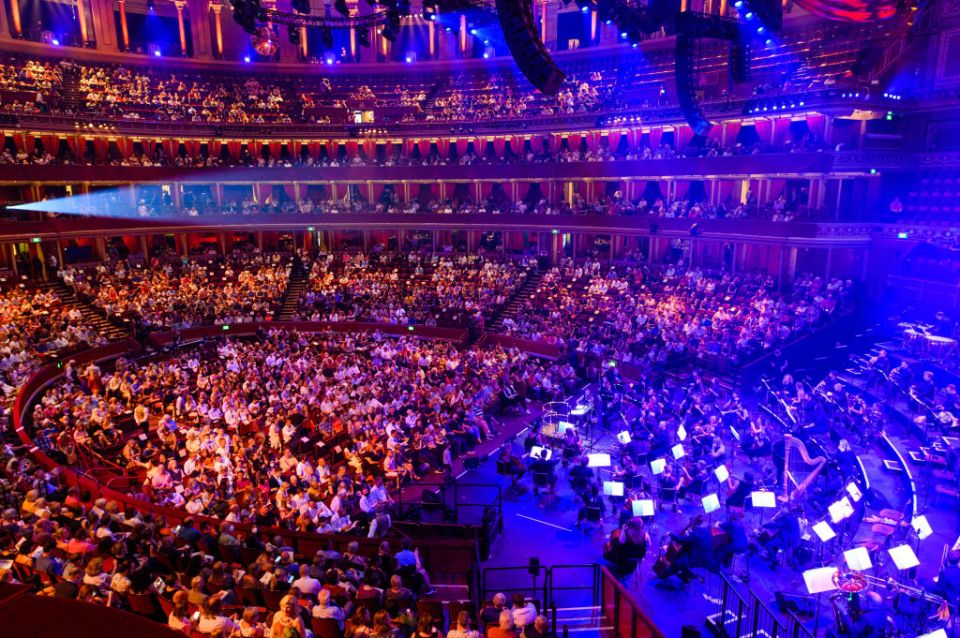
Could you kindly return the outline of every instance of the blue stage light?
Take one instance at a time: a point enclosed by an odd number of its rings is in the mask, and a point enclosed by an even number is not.
[[[243,61],[246,63],[250,63],[251,61],[251,57],[249,56],[244,56]]]
[[[765,42],[766,45],[769,46],[773,45],[773,40],[771,39],[767,39]]]
[[[469,32],[470,32],[471,35],[475,35],[477,34],[477,30],[475,28],[471,28]]]
[[[765,30],[763,26],[761,26],[757,28],[757,33],[760,34],[764,33]]]
[[[749,20],[753,18],[754,16],[753,12],[747,12],[745,16],[746,19]]]
[[[490,57],[488,52],[484,52],[483,57],[485,59],[489,59],[489,57]]]
[[[51,42],[51,44],[55,46],[59,46],[60,45],[60,41],[57,39],[53,39]]]
[[[161,57],[162,54],[160,49],[155,49],[154,52],[154,56],[157,57]]]
[[[590,10],[589,6],[584,6],[581,8],[581,12],[584,13],[588,13]]]
[[[626,32],[622,32],[621,31],[620,36],[622,39],[626,39],[628,34]]]
[[[743,7],[743,0],[738,0],[734,3],[734,7],[737,9],[739,9]]]

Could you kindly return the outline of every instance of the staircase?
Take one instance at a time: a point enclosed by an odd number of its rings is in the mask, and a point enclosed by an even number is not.
[[[47,288],[56,294],[64,304],[75,308],[80,311],[85,324],[97,329],[100,335],[105,337],[111,342],[128,338],[132,335],[128,329],[110,320],[100,311],[87,302],[77,297],[73,290],[58,279],[47,283]]]
[[[494,332],[503,332],[503,320],[509,317],[515,317],[518,313],[524,302],[535,294],[544,275],[542,271],[537,270],[532,273],[525,282],[500,310],[495,313],[488,322],[488,330]]]
[[[292,264],[287,288],[280,308],[275,315],[276,321],[291,321],[298,310],[298,306],[301,295],[307,284],[307,274],[300,258],[295,257]]]

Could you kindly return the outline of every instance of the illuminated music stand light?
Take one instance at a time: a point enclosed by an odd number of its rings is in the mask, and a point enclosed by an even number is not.
[[[552,457],[552,450],[543,447],[537,446],[531,447],[530,456],[535,459],[539,459],[548,460]],[[542,457],[540,456],[545,453],[545,456]]]
[[[726,483],[729,479],[729,472],[725,465],[719,465],[714,471],[715,476],[720,483]]]
[[[711,514],[721,508],[720,506],[718,494],[713,493],[702,497],[702,506],[706,514]]]
[[[916,517],[912,520],[911,525],[920,540],[924,540],[933,534],[933,531],[925,515],[921,515]]]
[[[684,426],[681,424],[677,431],[678,440],[682,442],[686,440],[687,436],[687,432]]]
[[[652,473],[655,475],[663,474],[666,464],[666,459],[661,458],[653,460],[650,464]]]
[[[828,506],[828,511],[832,523],[836,524],[840,523],[853,515],[853,508],[848,498],[845,496],[838,501]]]
[[[835,591],[838,587],[834,582],[834,578],[838,571],[838,567],[822,567],[803,571],[803,577],[808,593],[817,595],[816,618],[814,632],[814,636],[818,635],[820,610],[820,601],[822,593]]]
[[[632,442],[631,434],[627,431],[623,431],[617,434],[617,439],[621,444],[626,445]]]
[[[812,529],[822,543],[826,543],[836,537],[836,533],[827,521],[822,521],[812,526]]]
[[[888,549],[888,553],[899,571],[905,571],[917,567],[920,563],[913,549],[910,545],[905,544]]]
[[[576,425],[572,423],[565,421],[559,421],[557,428],[557,434],[560,436],[564,436],[567,430],[572,430],[576,433]]]
[[[856,483],[851,481],[852,482],[848,483],[845,489],[849,495],[853,502],[859,502],[863,496],[863,495]]]
[[[615,481],[603,481],[603,496],[623,497],[624,493],[624,483]]]
[[[655,510],[654,501],[651,499],[640,499],[632,502],[631,506],[633,515],[639,517],[650,517],[654,516]]]
[[[929,633],[918,636],[918,638],[948,638],[948,634],[946,633],[945,629],[941,628]]]
[[[593,468],[602,468],[611,466],[611,458],[609,453],[592,453],[587,455],[588,457],[588,467]]]
[[[751,494],[751,500],[754,507],[765,509],[776,508],[776,496],[774,492],[764,491],[753,491]]]
[[[872,568],[873,566],[869,553],[865,547],[857,547],[852,549],[848,550],[843,553],[847,565],[851,570],[858,571],[866,571]]]
[[[679,460],[685,456],[685,452],[682,444],[677,444],[671,448],[672,454],[675,460]]]

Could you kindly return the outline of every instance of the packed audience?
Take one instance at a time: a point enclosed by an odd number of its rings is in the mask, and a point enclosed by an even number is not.
[[[777,294],[771,277],[706,272],[698,268],[686,269],[681,262],[666,265],[659,273],[645,266],[605,269],[595,260],[580,264],[568,260],[546,272],[534,294],[502,322],[506,334],[550,343],[565,344],[573,338],[580,348],[613,356],[623,361],[666,362],[672,358],[689,356],[737,362],[757,352],[770,349],[835,315],[850,294],[851,283],[808,276],[798,278],[790,295]]]
[[[216,323],[237,323],[270,320],[278,309],[289,278],[289,264],[278,255],[251,255],[222,260],[194,260],[179,263],[154,257],[146,264],[139,260],[117,260],[86,268],[67,267],[58,274],[66,285],[109,317],[139,322],[150,327],[186,327]]]
[[[403,482],[448,469],[453,461],[493,434],[487,410],[514,406],[500,392],[509,387],[506,397],[534,395],[548,400],[576,381],[563,365],[538,362],[515,350],[458,348],[446,343],[373,335],[332,334],[304,335],[273,330],[254,341],[224,340],[165,359],[139,364],[121,360],[113,372],[67,363],[64,382],[46,392],[34,409],[32,421],[38,445],[69,461],[79,454],[93,454],[139,478],[135,491],[153,502],[238,523],[287,527],[306,532],[346,532],[357,529],[371,536],[383,535],[390,524],[387,509],[391,492]],[[545,377],[550,379],[551,392],[542,391]]]
[[[86,325],[77,309],[64,305],[54,292],[31,288],[24,285],[8,285],[0,294],[0,420],[4,417],[5,408],[9,406],[20,386],[46,357],[87,346],[95,346],[103,342],[103,338]]]
[[[523,283],[536,262],[529,258],[520,262],[487,260],[481,255],[439,255],[425,256],[414,253],[403,256],[379,253],[359,254],[322,254],[315,260],[310,270],[309,284],[300,300],[300,319],[314,321],[367,321],[398,324],[413,323],[428,325],[464,325],[472,318],[479,320],[489,317],[504,304]]]

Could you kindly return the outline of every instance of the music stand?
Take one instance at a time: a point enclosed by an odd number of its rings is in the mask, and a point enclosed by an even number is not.
[[[655,475],[663,474],[666,464],[666,459],[662,458],[654,459],[650,464],[652,473]]]
[[[777,507],[776,498],[776,494],[773,492],[760,490],[751,492],[751,502],[754,508],[760,510],[760,525],[762,525],[765,517],[765,509],[772,509]]]
[[[670,449],[675,460],[679,460],[685,456],[685,452],[682,444],[677,444]]]
[[[716,468],[715,467],[714,473],[717,479],[721,484],[727,482],[729,478],[729,472],[725,465],[722,464]]]
[[[822,593],[835,591],[838,588],[834,582],[834,578],[838,571],[838,567],[822,567],[806,570],[803,574],[804,581],[807,588],[808,594],[817,594],[817,605],[814,636],[818,636],[821,599]]]
[[[851,481],[852,482],[848,483],[845,489],[849,495],[853,502],[859,502],[863,496],[863,495],[859,488],[855,482]]]
[[[544,447],[536,446],[531,446],[530,457],[534,459],[550,460],[552,456],[552,450]],[[545,456],[542,457],[540,456],[545,453]]]
[[[812,530],[820,540],[818,558],[818,563],[822,563],[823,558],[824,546],[830,541],[836,538],[837,534],[829,524],[827,521],[822,521],[812,526]]]
[[[682,442],[686,440],[687,436],[687,432],[684,426],[681,424],[677,430],[677,434],[678,440]]]
[[[918,636],[918,638],[948,638],[948,634],[946,633],[945,629],[941,628],[934,631]]]
[[[888,553],[900,573],[900,580],[902,582],[905,571],[910,570],[918,566],[920,563],[912,547],[907,544],[888,549]]]
[[[843,552],[844,558],[848,567],[854,571],[866,571],[872,568],[873,566],[869,553],[865,547],[857,547]]]
[[[850,517],[853,513],[853,508],[847,496],[844,496],[838,501],[828,506],[828,511],[832,523],[838,524]]]
[[[705,512],[709,515],[718,510],[720,506],[718,494],[713,493],[702,497],[702,505]]]
[[[916,533],[919,540],[924,540],[933,534],[933,531],[925,515],[920,515],[912,519],[911,526]]]
[[[615,481],[603,481],[603,496],[623,497],[624,493],[624,483]]]
[[[621,444],[625,445],[630,444],[632,439],[630,433],[627,431],[623,431],[617,434],[617,439]]]
[[[592,453],[587,455],[588,459],[588,467],[593,468],[603,468],[611,466],[611,458],[609,453]]]
[[[639,517],[652,517],[655,513],[655,505],[653,499],[641,499],[639,500],[634,500],[631,504],[633,515]]]

